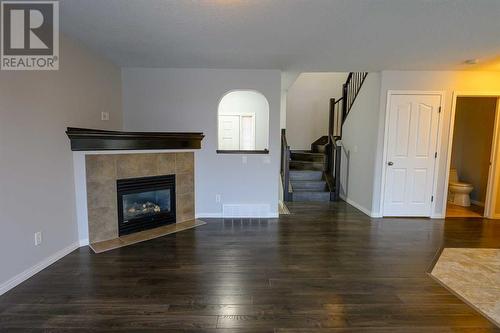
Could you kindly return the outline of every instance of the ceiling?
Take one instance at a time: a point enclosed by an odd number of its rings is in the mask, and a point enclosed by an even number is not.
[[[478,65],[464,65],[464,60],[475,58],[495,69],[500,70],[500,16],[500,0],[60,0],[61,28],[65,34],[77,39],[121,67],[166,67],[275,69],[289,71],[422,70],[471,69]]]

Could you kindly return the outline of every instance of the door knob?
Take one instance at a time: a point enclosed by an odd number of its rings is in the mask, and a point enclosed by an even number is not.
[[[394,163],[391,161],[390,160],[387,164],[390,166],[392,166]]]

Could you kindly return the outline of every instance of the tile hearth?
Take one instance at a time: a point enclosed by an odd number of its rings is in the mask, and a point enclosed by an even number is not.
[[[90,244],[90,246],[95,253],[101,253],[125,246],[130,245],[175,233],[204,225],[206,222],[197,219],[163,226],[157,228],[141,231],[136,233],[105,241]]]

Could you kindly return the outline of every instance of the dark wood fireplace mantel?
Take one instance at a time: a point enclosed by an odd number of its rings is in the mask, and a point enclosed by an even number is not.
[[[203,133],[197,132],[132,132],[103,130],[68,127],[66,132],[71,142],[71,151],[78,151],[111,150],[143,150],[166,149],[201,149],[201,142],[204,137]]]

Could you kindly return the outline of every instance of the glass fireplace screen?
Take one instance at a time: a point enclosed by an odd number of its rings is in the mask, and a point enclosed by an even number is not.
[[[171,202],[170,198],[171,194],[171,189],[164,189],[160,190],[156,190],[137,193],[126,194],[122,196],[123,204],[123,222],[126,223],[130,220],[140,218],[147,218],[162,213],[167,213],[171,211]]]
[[[176,222],[176,206],[175,183],[175,175],[164,175],[160,176],[144,177],[139,178],[117,179],[117,186],[118,220],[118,230],[120,236],[143,230],[154,228]]]

